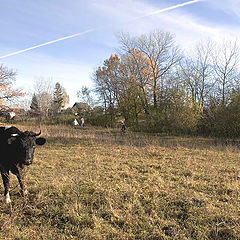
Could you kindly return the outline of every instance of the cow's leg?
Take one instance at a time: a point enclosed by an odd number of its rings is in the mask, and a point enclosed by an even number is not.
[[[25,172],[23,168],[17,167],[15,167],[11,169],[11,172],[16,175],[20,186],[22,195],[25,197],[27,195],[27,191],[25,187],[24,180]]]
[[[17,177],[21,188],[22,195],[25,197],[28,193],[27,189],[25,188],[24,179],[24,174],[23,173],[19,173],[18,175],[17,173]]]
[[[4,190],[5,188],[4,193],[5,201],[7,204],[11,203],[10,195],[9,194],[10,180],[9,175],[9,171],[5,170],[2,170],[1,173],[2,178],[4,186]]]

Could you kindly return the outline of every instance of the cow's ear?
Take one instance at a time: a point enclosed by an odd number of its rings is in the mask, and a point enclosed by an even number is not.
[[[16,137],[11,137],[7,139],[7,142],[9,145],[13,143],[16,139]]]
[[[44,138],[40,138],[42,137],[36,139],[36,144],[39,145],[44,145],[46,141],[46,139]]]

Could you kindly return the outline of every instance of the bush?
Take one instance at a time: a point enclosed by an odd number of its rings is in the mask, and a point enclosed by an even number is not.
[[[93,125],[94,126],[111,127],[116,127],[117,125],[116,119],[114,118],[113,120],[112,117],[109,115],[105,115],[107,114],[102,115],[93,113],[88,117],[87,121],[88,119],[89,124]]]
[[[54,118],[48,119],[44,119],[43,122],[44,124],[49,125],[63,124],[64,125],[72,125],[73,122],[75,118],[79,121],[76,116],[72,115],[60,115]]]

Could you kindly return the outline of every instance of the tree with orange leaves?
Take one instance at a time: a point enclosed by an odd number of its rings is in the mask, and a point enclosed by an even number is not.
[[[149,114],[149,106],[147,97],[148,87],[150,69],[150,65],[147,58],[143,54],[133,48],[131,54],[126,53],[120,57],[116,54],[110,56],[110,58],[104,61],[103,66],[99,67],[96,71],[93,79],[96,85],[96,90],[100,95],[105,107],[105,112],[111,116],[111,121],[113,121],[116,115],[120,112],[123,117],[129,122],[138,123],[138,115],[143,112]]]
[[[149,104],[148,97],[149,93],[151,90],[151,66],[149,60],[144,53],[141,52],[134,48],[133,48],[126,54],[122,56],[121,69],[124,69],[124,73],[129,76],[130,82],[131,90],[133,90],[132,87],[135,86],[134,90],[136,95],[140,99],[141,105],[143,109],[146,114],[149,114]]]
[[[121,46],[122,51],[126,52],[132,55],[136,54],[136,51],[139,52],[145,60],[149,66],[147,68],[150,74],[149,79],[149,85],[151,88],[151,96],[153,104],[154,109],[158,109],[161,102],[161,96],[163,92],[164,86],[164,82],[167,78],[166,76],[171,73],[173,69],[179,62],[182,57],[180,49],[175,45],[174,37],[171,33],[157,30],[148,34],[144,34],[138,37],[132,37],[128,34],[124,34],[119,35],[119,39]],[[136,58],[133,55],[133,60],[135,61],[135,64],[137,64]],[[132,51],[133,48],[135,51]]]
[[[14,89],[13,86],[13,82],[15,81],[16,77],[16,71],[10,69],[3,65],[0,65],[0,109],[4,109],[9,108],[9,105],[15,103],[16,103],[16,101],[19,97],[24,95],[24,94],[21,89]]]

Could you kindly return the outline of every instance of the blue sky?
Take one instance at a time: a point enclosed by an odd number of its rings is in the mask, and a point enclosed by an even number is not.
[[[118,46],[116,34],[121,31],[136,35],[158,29],[169,31],[176,35],[176,42],[184,49],[188,49],[198,42],[207,38],[217,41],[230,38],[235,39],[240,37],[240,0],[204,0],[158,14],[142,18],[141,17],[158,10],[182,3],[189,1],[187,0],[83,0],[0,0],[1,11],[0,20],[1,27],[0,50],[0,57],[10,53],[70,35],[92,29],[93,31],[80,36],[44,46],[19,54],[0,59],[0,63],[18,71],[16,86],[21,87],[27,92],[31,92],[34,80],[38,78],[51,78],[54,83],[58,81],[65,87],[70,97],[70,105],[77,101],[76,93],[83,86],[93,87],[91,76],[95,68],[113,53],[115,53]],[[133,19],[140,17],[137,21]]]

